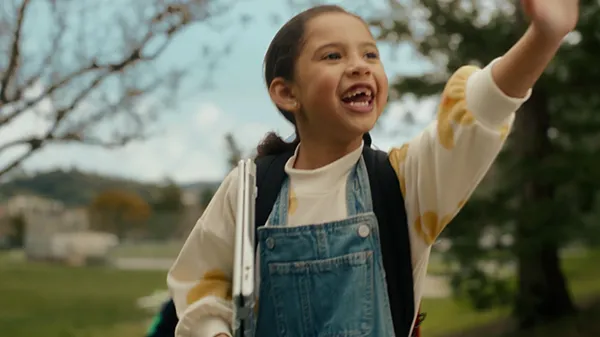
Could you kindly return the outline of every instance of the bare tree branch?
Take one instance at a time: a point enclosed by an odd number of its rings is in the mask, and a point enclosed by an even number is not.
[[[235,19],[228,18],[225,25],[215,25],[219,18],[226,18],[235,0],[149,0],[141,2],[134,0],[2,0],[15,3],[4,18],[0,13],[0,139],[0,154],[15,148],[24,148],[24,153],[8,162],[0,163],[0,176],[16,167],[46,145],[54,143],[78,143],[112,148],[122,146],[132,141],[147,139],[149,135],[147,125],[169,104],[175,103],[180,94],[179,88],[184,76],[192,73],[193,67],[205,67],[202,74],[210,76],[222,54],[215,53],[214,58],[196,53],[200,59],[178,63],[165,61],[165,55],[181,33],[197,24],[210,28],[230,29]],[[7,129],[20,121],[22,116],[33,115],[38,119],[47,121],[44,130],[10,139],[1,138]],[[44,15],[44,21],[52,22],[48,27],[38,26],[40,19]],[[240,27],[249,21],[243,16],[239,22]],[[232,46],[226,45],[224,50],[230,50]],[[222,48],[217,45],[209,48]]]
[[[39,148],[32,149],[26,152],[25,152],[16,158],[14,159],[7,165],[0,170],[0,176],[1,176],[7,173],[16,168],[27,159],[34,155],[40,148],[38,147]]]
[[[2,76],[0,92],[0,106],[9,101],[10,98],[7,96],[9,84],[11,80],[14,76],[17,70],[20,56],[20,48],[22,32],[25,19],[25,15],[27,8],[30,3],[30,0],[24,0],[18,10],[18,14],[16,26],[9,55],[10,60],[7,68]]]

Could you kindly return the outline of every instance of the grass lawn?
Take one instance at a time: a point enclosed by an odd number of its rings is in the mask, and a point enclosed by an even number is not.
[[[103,268],[71,268],[33,263],[11,262],[4,258],[0,262],[0,296],[3,304],[0,308],[0,330],[2,336],[21,337],[41,336],[46,337],[126,337],[142,336],[147,326],[146,321],[148,314],[137,308],[134,303],[138,298],[150,294],[155,290],[165,288],[165,272],[122,271]]]
[[[499,308],[484,312],[475,312],[466,305],[457,302],[450,299],[424,299],[422,311],[427,312],[428,316],[423,326],[423,335],[433,337],[442,336],[446,334],[465,330],[486,324],[505,317],[509,314],[509,308]],[[590,251],[584,255],[563,257],[563,269],[567,276],[572,293],[576,300],[584,300],[587,298],[600,295],[600,268],[596,267],[600,260],[600,250]],[[582,337],[586,337],[589,335],[579,335]],[[567,336],[558,334],[559,337]],[[554,336],[552,335],[542,335],[545,336]],[[441,269],[441,266],[435,267]]]
[[[549,325],[511,337],[593,337],[600,336],[600,322],[598,319],[600,316],[600,303],[596,303],[596,304],[579,312],[577,316],[565,319]]]
[[[172,242],[140,243],[131,244],[127,243],[119,245],[112,250],[110,255],[113,257],[122,258],[176,258],[180,251],[183,244],[183,241],[170,241]]]
[[[134,306],[137,299],[150,294],[156,290],[165,288],[165,272],[124,271],[98,267],[90,268],[72,268],[34,263],[13,262],[0,254],[0,296],[3,304],[0,308],[0,331],[2,336],[21,337],[43,336],[48,337],[142,337],[148,325],[150,315]],[[424,309],[428,314],[423,331],[425,337],[434,337],[479,326],[505,316],[508,311],[502,308],[488,312],[478,313],[449,299],[429,299],[424,302]],[[600,260],[600,250],[581,257],[570,257],[564,260],[564,268],[569,278],[573,293],[579,298],[600,294],[600,270],[594,261]],[[527,335],[527,337],[576,337],[600,336],[593,325],[583,327],[594,333],[572,334],[575,326],[585,326],[585,317],[600,317],[600,308],[596,308],[575,318]]]

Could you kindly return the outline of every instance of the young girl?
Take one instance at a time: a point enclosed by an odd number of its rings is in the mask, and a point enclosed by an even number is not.
[[[265,76],[271,99],[284,116],[295,125],[297,140],[288,144],[271,133],[258,148],[259,156],[295,149],[295,155],[286,163],[287,178],[266,225],[258,230],[259,264],[257,336],[410,336],[414,324],[398,329],[392,319],[375,218],[372,213],[369,187],[365,183],[365,167],[362,157],[363,139],[374,126],[387,102],[388,83],[374,39],[364,21],[336,6],[319,6],[300,13],[283,26],[272,41],[265,58]],[[558,49],[564,36],[574,28],[578,15],[578,2],[574,0],[521,0],[532,22],[524,36],[503,56],[482,69],[469,66],[458,69],[450,78],[443,93],[436,120],[410,142],[389,151],[389,160],[397,175],[404,202],[409,229],[414,285],[414,304],[416,309],[421,300],[431,246],[442,230],[463,206],[498,154],[514,119],[514,113],[527,98],[530,90]],[[175,336],[231,336],[231,283],[236,201],[236,172],[231,172],[226,178],[190,235],[167,277],[180,320]]]

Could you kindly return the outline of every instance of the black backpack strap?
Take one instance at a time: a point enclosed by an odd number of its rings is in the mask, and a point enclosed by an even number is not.
[[[288,152],[278,155],[273,155],[259,158],[255,160],[257,168],[256,173],[257,197],[255,207],[255,224],[256,228],[264,225],[268,218],[279,193],[286,175],[284,168],[287,161],[293,154],[293,152]]]
[[[176,311],[174,303],[172,299],[170,299],[165,303],[164,303],[160,311],[155,318],[156,320],[155,322],[148,332],[147,331],[146,337],[169,337],[174,336],[174,333],[179,320]]]
[[[415,311],[411,251],[406,212],[398,178],[391,164],[387,153],[365,146],[363,150],[363,156],[367,168],[374,210],[379,225],[381,246],[384,267],[386,272],[386,279],[395,332],[397,336],[407,336],[413,321]]]

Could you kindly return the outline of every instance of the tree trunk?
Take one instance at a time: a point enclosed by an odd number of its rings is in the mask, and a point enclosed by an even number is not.
[[[559,249],[561,245],[557,235],[543,235],[544,231],[554,230],[548,224],[552,217],[551,213],[546,216],[531,216],[526,210],[518,220],[517,229],[518,287],[515,315],[520,328],[527,328],[548,322],[554,321],[558,318],[573,313],[575,309],[565,278],[560,266]],[[548,137],[548,131],[550,124],[550,117],[548,109],[548,99],[543,89],[537,89],[518,115],[515,124],[515,137],[516,143],[512,145],[515,153],[521,161],[525,159],[532,160],[538,163],[543,162],[551,153],[552,147]],[[554,185],[539,180],[532,169],[525,178],[520,192],[522,208],[540,205],[539,211],[534,209],[535,212],[552,212],[543,206],[546,200],[552,200],[554,193]]]
[[[575,309],[568,289],[566,280],[561,269],[557,245],[545,244],[528,252],[524,250],[519,256],[518,279],[518,290],[515,314],[520,328],[525,329],[534,326],[555,321],[556,319],[573,313]]]

